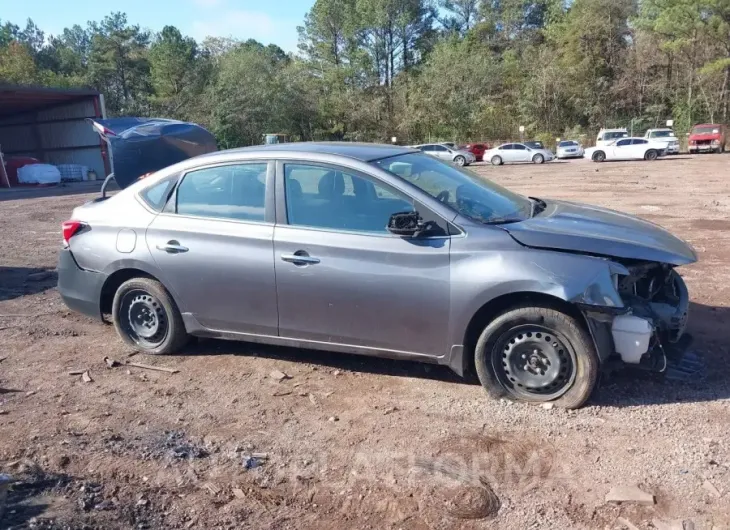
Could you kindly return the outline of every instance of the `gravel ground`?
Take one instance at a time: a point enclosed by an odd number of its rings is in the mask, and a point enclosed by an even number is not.
[[[706,369],[683,382],[664,381],[631,372],[606,376],[586,408],[572,412],[488,400],[481,387],[437,366],[208,340],[193,345],[181,354],[162,358],[131,357],[111,327],[69,312],[58,297],[54,268],[60,241],[60,224],[76,205],[94,196],[87,188],[15,193],[0,192],[4,229],[0,235],[0,333],[0,371],[0,470],[19,480],[9,495],[1,528],[392,528],[415,529],[478,528],[662,528],[662,523],[705,529],[730,529],[730,395],[728,349],[730,342],[730,156],[677,157],[655,162],[593,164],[582,160],[533,166],[474,166],[478,172],[524,194],[588,202],[632,213],[659,223],[695,245],[701,261],[681,269],[693,298],[689,330],[697,338],[692,351],[702,358]],[[653,505],[607,504],[604,496],[615,486],[637,486],[656,497]],[[107,369],[103,356],[176,368],[176,375],[121,366]],[[92,382],[67,372],[88,370]],[[290,378],[277,382],[271,371],[284,371]]]

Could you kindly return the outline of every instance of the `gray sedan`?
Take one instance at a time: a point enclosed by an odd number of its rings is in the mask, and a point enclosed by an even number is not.
[[[687,288],[674,268],[697,261],[692,247],[652,223],[597,207],[518,195],[463,169],[408,148],[365,144],[317,143],[259,146],[204,155],[167,167],[112,196],[79,206],[64,224],[59,266],[59,290],[68,307],[100,319],[109,315],[124,342],[149,355],[179,352],[192,335],[439,363],[462,375],[474,369],[489,396],[578,407],[592,395],[602,365],[613,359],[659,371],[686,346]]]
[[[459,166],[466,166],[475,162],[476,158],[471,152],[455,148],[452,144],[423,144],[421,145],[414,146],[414,148],[434,157],[453,162],[454,163]]]

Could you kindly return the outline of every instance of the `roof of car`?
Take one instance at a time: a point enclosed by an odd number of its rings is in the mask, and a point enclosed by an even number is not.
[[[281,152],[304,153],[317,153],[344,156],[366,162],[407,153],[414,152],[414,149],[410,147],[367,143],[333,142],[295,142],[278,144],[253,146],[233,149],[224,152],[232,153],[237,152],[249,153],[254,152]]]

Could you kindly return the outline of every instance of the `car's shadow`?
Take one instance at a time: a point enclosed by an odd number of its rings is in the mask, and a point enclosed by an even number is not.
[[[0,302],[38,293],[54,288],[57,284],[57,274],[54,270],[41,268],[15,267],[0,266]]]
[[[699,357],[703,365],[700,370],[680,380],[631,369],[626,369],[602,376],[601,383],[588,404],[617,407],[682,402],[699,402],[720,400],[730,398],[730,329],[727,325],[730,320],[730,308],[709,306],[692,303],[690,310],[690,321],[688,332],[694,335],[695,341],[689,351]],[[456,384],[475,385],[480,384],[473,375],[461,378],[445,366],[319,351],[208,339],[203,339],[192,344],[183,351],[182,355],[253,355],[272,359],[313,364],[337,369],[398,377],[413,377]]]

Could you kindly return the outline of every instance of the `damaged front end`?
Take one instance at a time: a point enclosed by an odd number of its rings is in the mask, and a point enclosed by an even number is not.
[[[582,307],[602,359],[619,358],[623,363],[652,371],[663,372],[672,364],[679,364],[692,339],[685,331],[687,325],[689,309],[689,296],[685,282],[671,265],[651,262],[625,264],[624,274],[612,274],[613,287],[623,302],[622,307],[599,307],[595,305]]]

